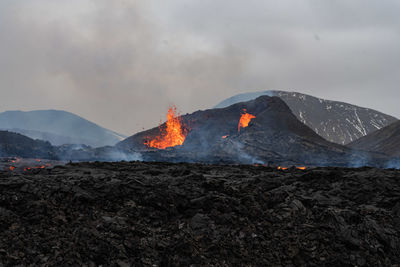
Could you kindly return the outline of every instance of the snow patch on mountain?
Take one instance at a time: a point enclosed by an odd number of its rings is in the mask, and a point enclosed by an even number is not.
[[[269,91],[264,91],[240,94],[229,98],[219,103],[215,108],[222,108],[239,102],[251,100],[263,95],[274,96],[278,96],[285,102],[300,121],[308,126],[321,136],[329,141],[341,144],[347,144],[395,122],[396,118],[372,109],[365,108],[342,102],[327,100],[296,92],[291,92],[271,90]]]

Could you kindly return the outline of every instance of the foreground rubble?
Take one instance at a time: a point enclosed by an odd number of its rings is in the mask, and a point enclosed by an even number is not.
[[[133,162],[127,163],[82,163],[56,167],[52,169],[38,169],[28,173],[0,171],[0,265],[73,265],[94,266],[98,265],[115,266],[204,266],[235,266],[239,265],[256,266],[274,265],[341,266],[400,266],[400,171],[368,168],[356,169],[330,168],[316,168],[308,170],[291,169],[283,171],[261,166],[230,166]]]

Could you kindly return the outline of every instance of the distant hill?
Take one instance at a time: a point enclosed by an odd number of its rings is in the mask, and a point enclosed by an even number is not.
[[[29,158],[57,159],[57,154],[56,149],[49,142],[38,140],[34,140],[30,138],[17,133],[10,132],[6,131],[0,131],[0,157],[6,157],[15,156]]]
[[[395,157],[400,157],[400,121],[398,121],[386,127],[374,132],[351,143],[348,146],[352,148],[363,150],[376,152],[383,153],[390,156]]]
[[[125,138],[125,136],[104,128],[83,118],[69,112],[56,110],[39,110],[35,111],[8,111],[0,113],[0,129],[20,133],[34,139],[39,139],[48,141],[54,145],[73,144],[83,144],[97,147],[109,145],[113,145]]]
[[[141,160],[140,154],[134,153],[126,153],[112,146],[107,146],[95,148],[84,145],[73,145],[52,146],[48,141],[36,140],[33,139],[18,133],[6,131],[0,131],[0,158],[5,157],[37,158],[41,159],[86,161],[91,161],[98,160],[100,161]]]
[[[271,90],[258,92],[239,94],[229,98],[219,103],[215,108],[223,108],[239,102],[251,100],[263,95],[274,96],[280,97],[289,107],[297,118],[302,122],[308,126],[318,134],[327,140],[333,142],[340,144],[347,144],[391,124],[398,120],[394,117],[375,110],[361,107],[342,102],[327,100],[295,92],[277,91]]]

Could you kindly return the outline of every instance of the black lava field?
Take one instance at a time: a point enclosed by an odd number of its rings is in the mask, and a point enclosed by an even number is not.
[[[40,265],[55,266],[280,266],[400,266],[400,171],[369,168],[350,169],[344,168],[321,168],[277,170],[276,168],[250,165],[219,165],[130,162],[111,163],[96,162],[92,163],[75,163],[48,169],[35,169],[29,172],[0,171],[0,266],[36,266]]]

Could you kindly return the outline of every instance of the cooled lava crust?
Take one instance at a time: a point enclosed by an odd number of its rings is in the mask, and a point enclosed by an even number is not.
[[[294,169],[283,171],[261,166],[223,166],[213,165],[128,162],[122,163],[78,163],[25,173],[0,171],[0,266],[24,265],[73,266],[79,265],[94,266],[268,266],[272,265],[299,266],[387,266],[400,264],[400,171],[368,168],[355,169],[333,168],[314,168],[303,171]]]

